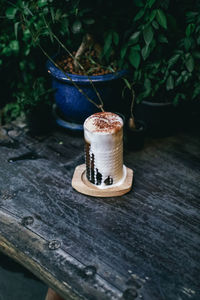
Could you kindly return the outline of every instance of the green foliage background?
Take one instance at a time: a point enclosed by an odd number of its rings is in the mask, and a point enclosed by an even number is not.
[[[129,68],[131,72],[130,79],[126,81],[127,87],[134,86],[137,101],[149,100],[160,101],[171,101],[176,104],[184,100],[199,100],[200,91],[200,1],[196,0],[187,1],[173,0],[131,0],[116,1],[98,0],[32,0],[28,1],[18,0],[0,0],[0,52],[1,108],[15,101],[14,110],[15,108],[14,118],[17,114],[16,101],[18,101],[18,112],[29,109],[24,103],[28,97],[29,106],[34,105],[43,99],[37,95],[49,90],[50,85],[45,69],[46,58],[42,53],[41,48],[48,52],[50,56],[58,52],[62,43],[71,51],[77,49],[85,33],[91,33],[103,45],[102,60],[107,66],[114,61],[118,68]],[[13,109],[4,109],[7,113]],[[36,87],[39,81],[40,87]],[[34,89],[35,93],[29,93]]]

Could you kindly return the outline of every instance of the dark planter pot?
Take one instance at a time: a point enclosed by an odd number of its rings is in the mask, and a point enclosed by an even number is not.
[[[65,75],[65,74],[56,67],[54,65],[52,62],[48,61],[46,66],[49,74],[51,74],[52,78],[52,85],[55,90],[55,101],[57,107],[64,117],[66,121],[79,124],[83,124],[84,120],[90,115],[98,111],[99,111],[96,107],[85,98]],[[109,74],[96,76],[89,76],[98,91],[103,101],[104,105],[104,109],[108,111],[120,111],[122,106],[122,102],[121,98],[122,92],[122,86],[123,82],[120,79],[128,73],[127,70],[122,70],[113,74]],[[94,101],[98,104],[100,104],[97,96],[87,76],[70,74],[67,73],[74,82]]]
[[[182,130],[195,130],[199,131],[200,123],[200,99],[196,100],[190,100],[186,102],[181,102],[179,106],[179,119],[178,117],[179,125],[179,129]]]
[[[146,131],[146,124],[142,121],[138,121],[135,121],[136,127],[135,129],[130,128],[127,123],[125,127],[126,133],[126,147],[131,150],[138,151],[136,150],[140,150],[144,147],[144,143]]]
[[[135,108],[135,115],[136,119],[142,120],[146,125],[147,127],[147,135],[148,135],[156,137],[162,137],[167,136],[173,133],[173,132],[176,128],[177,124],[177,108],[173,106],[173,104],[169,102],[170,103],[156,103],[147,101],[143,101],[142,103],[136,105]]]
[[[53,129],[54,125],[53,119],[51,111],[51,107],[48,105],[43,105],[33,109],[28,113],[26,115],[26,120],[30,136],[37,136],[44,135],[51,131]]]

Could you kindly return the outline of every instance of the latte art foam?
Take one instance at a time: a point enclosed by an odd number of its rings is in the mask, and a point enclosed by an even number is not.
[[[88,180],[92,183],[96,185],[100,188],[104,188],[113,186],[121,184],[124,179],[126,175],[126,169],[123,165],[123,120],[117,115],[113,113],[107,112],[103,112],[94,114],[85,120],[84,125],[85,149],[86,169],[86,175]]]

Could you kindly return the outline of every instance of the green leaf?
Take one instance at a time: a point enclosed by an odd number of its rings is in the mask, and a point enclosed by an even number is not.
[[[19,21],[18,23],[17,21],[14,25],[14,32],[16,40],[17,40],[18,32]]]
[[[183,76],[183,80],[184,84],[188,79],[189,77],[189,72],[188,74],[187,70],[185,76]]]
[[[196,51],[194,51],[193,54],[194,57],[198,59],[200,59],[200,52]]]
[[[186,29],[186,35],[188,38],[191,34],[192,33],[193,33],[195,28],[195,24],[192,23],[188,25]]]
[[[172,90],[174,87],[174,79],[172,75],[169,75],[169,76],[166,82],[166,89],[168,90]]]
[[[183,81],[183,76],[179,76],[176,80],[176,86],[180,85]]]
[[[157,69],[160,67],[161,61],[155,61],[154,64],[154,68]]]
[[[39,8],[46,6],[48,2],[47,0],[38,0],[38,4],[37,2],[38,7],[41,7]]]
[[[192,95],[192,99],[194,99],[200,95],[200,84],[198,84],[200,83],[196,84]]]
[[[167,37],[161,34],[161,35],[158,36],[158,41],[161,43],[168,43],[168,41]]]
[[[61,32],[60,30],[61,34],[65,35],[63,34],[69,34],[69,20],[66,18],[64,18],[61,24]]]
[[[191,73],[194,69],[194,60],[191,54],[188,59],[187,59],[185,63],[187,70]]]
[[[137,51],[141,51],[139,50],[141,49],[139,44],[135,45],[130,48]]]
[[[139,10],[139,11],[134,18],[134,21],[136,21],[142,18],[145,12],[145,11],[146,10],[143,9]]]
[[[125,56],[127,51],[127,47],[126,46],[122,48],[120,52],[120,57],[123,59]]]
[[[122,78],[124,81],[128,89],[131,90],[132,88],[131,89],[131,84],[129,82],[126,78]]]
[[[2,49],[1,55],[3,55],[10,56],[11,52],[11,50],[9,46],[5,47]]]
[[[178,76],[178,72],[174,70],[172,70],[171,73],[172,75],[177,76]]]
[[[29,29],[25,29],[23,33],[23,39],[26,43],[27,42],[30,40],[31,36],[30,30]]]
[[[136,31],[138,32],[135,32],[131,35],[129,39],[129,43],[132,43],[130,44],[135,43],[138,41],[140,33],[140,31]]]
[[[150,44],[153,38],[154,34],[153,30],[151,25],[150,25],[146,27],[145,27],[143,31],[143,35],[145,43],[148,45]]]
[[[188,71],[184,70],[181,72],[181,76],[184,77],[186,76],[187,72]]]
[[[157,10],[156,18],[158,22],[163,28],[167,29],[167,20],[165,15],[163,11],[164,10],[158,9]]]
[[[55,21],[55,15],[53,7],[50,7],[50,12],[53,24]]]
[[[112,42],[112,32],[109,32],[106,36],[105,40],[104,49],[104,54],[105,54],[110,50]]]
[[[168,68],[172,67],[178,60],[180,56],[180,54],[176,54],[174,55],[169,59],[168,64]]]
[[[187,52],[190,48],[192,43],[191,41],[191,38],[190,37],[186,37],[184,40],[184,45]]]
[[[57,9],[54,16],[54,21],[59,21],[61,19],[62,13],[60,9]]]
[[[95,20],[92,18],[86,18],[88,19],[84,19],[84,23],[88,25],[91,25],[95,23]]]
[[[148,0],[147,3],[150,9],[152,7],[156,0]]]
[[[10,49],[13,51],[17,52],[19,49],[19,42],[16,40],[14,40],[10,42],[9,45]]]
[[[134,0],[134,2],[135,6],[139,7],[143,7],[144,5],[142,0]]]
[[[156,15],[157,11],[155,10],[153,10],[150,15],[149,18],[149,20],[151,23],[154,19]]]
[[[142,51],[141,51],[143,59],[146,60],[150,53],[149,45],[146,44],[142,49]]]
[[[195,20],[193,19],[199,15],[200,14],[196,11],[197,12],[192,11],[188,11],[190,12],[186,12],[186,17],[188,22],[192,22],[190,21]]]
[[[174,98],[173,100],[173,104],[176,105],[178,104],[180,98],[184,99],[185,95],[181,93],[177,93]]]
[[[10,7],[6,9],[6,17],[9,19],[14,19],[15,16],[18,9],[15,7]]]
[[[159,29],[159,24],[154,20],[153,19],[152,25],[156,30]]]
[[[165,66],[163,69],[162,67],[161,73],[164,74],[163,80],[165,81],[169,75],[169,72],[167,68],[166,70]]]
[[[149,92],[151,89],[151,80],[148,78],[147,77],[144,81],[144,87],[147,92]]]
[[[116,46],[119,44],[119,34],[117,32],[113,32],[113,41]]]
[[[80,33],[82,27],[82,23],[78,20],[77,20],[73,23],[72,28],[72,32],[75,34]]]
[[[26,55],[24,56],[28,56],[30,52],[30,47],[28,47],[25,52],[24,54]]]
[[[139,52],[133,49],[130,49],[129,58],[129,62],[130,60],[131,65],[137,69],[139,67],[140,61],[140,56]]]

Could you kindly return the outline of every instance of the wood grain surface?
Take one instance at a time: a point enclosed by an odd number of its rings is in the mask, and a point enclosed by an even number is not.
[[[134,188],[125,196],[108,198],[92,197],[80,194],[72,188],[71,183],[74,170],[77,165],[84,163],[83,138],[56,131],[52,135],[42,138],[30,138],[23,128],[11,125],[1,130],[0,139],[0,250],[17,260],[45,282],[65,299],[123,299],[127,300],[138,299],[150,300],[175,299],[200,299],[200,139],[196,133],[178,133],[171,137],[160,139],[147,139],[143,150],[136,152],[125,150],[124,157],[124,164],[134,170]]]

